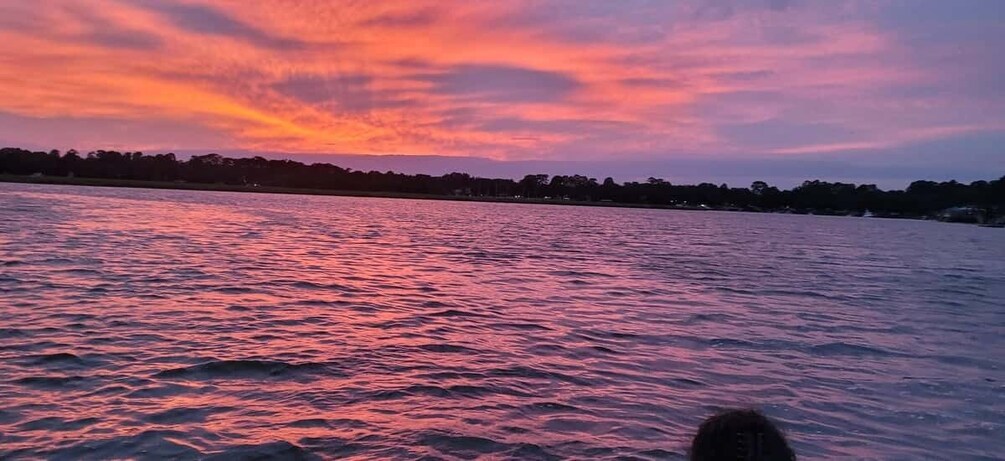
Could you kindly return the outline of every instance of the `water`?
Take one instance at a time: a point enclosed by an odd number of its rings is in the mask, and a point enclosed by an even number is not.
[[[718,408],[753,404],[780,422],[802,458],[996,459],[1005,447],[1005,231],[974,226],[873,219],[402,200],[0,184],[0,457],[73,459],[243,457],[494,458],[682,459],[697,423]]]

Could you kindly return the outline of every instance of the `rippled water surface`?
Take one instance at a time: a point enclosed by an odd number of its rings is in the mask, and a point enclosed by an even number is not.
[[[1000,459],[1005,448],[1005,230],[962,225],[876,219],[125,189],[0,184],[0,458],[108,459],[124,458],[356,457],[360,458],[681,459],[696,425],[716,408],[755,405],[783,424],[801,458]]]

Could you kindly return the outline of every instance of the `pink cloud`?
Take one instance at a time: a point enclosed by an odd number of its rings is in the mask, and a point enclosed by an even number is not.
[[[991,76],[945,68],[918,51],[916,29],[889,20],[883,8],[846,1],[822,4],[782,1],[593,2],[585,1],[444,3],[431,1],[343,2],[285,0],[278,2],[199,1],[55,0],[36,5],[10,0],[0,2],[0,112],[27,119],[83,119],[102,136],[79,138],[77,143],[150,144],[144,131],[126,132],[103,127],[155,120],[199,128],[179,142],[161,141],[161,148],[211,147],[260,151],[426,154],[493,157],[499,159],[591,160],[758,153],[795,155],[893,147],[974,132],[1000,132],[1005,118],[1002,97],[992,93],[1002,66],[984,66]],[[31,144],[43,144],[47,134],[42,123],[7,137]],[[998,59],[991,48],[972,47],[956,64]],[[963,81],[986,85],[981,98]],[[775,127],[768,137],[755,132],[766,124]]]

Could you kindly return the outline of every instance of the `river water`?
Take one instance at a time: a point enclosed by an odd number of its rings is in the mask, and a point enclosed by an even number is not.
[[[779,421],[802,459],[1001,459],[1005,443],[1005,231],[965,225],[877,219],[283,195],[0,184],[0,458],[303,458],[682,459],[700,420],[721,408],[752,405]]]

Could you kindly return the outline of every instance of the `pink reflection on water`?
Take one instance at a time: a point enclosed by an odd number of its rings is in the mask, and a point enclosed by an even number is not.
[[[8,320],[0,329],[0,431],[5,449],[30,455],[196,457],[254,444],[262,452],[297,448],[330,456],[367,458],[449,456],[613,458],[679,456],[698,422],[717,406],[759,405],[788,425],[799,449],[831,457],[921,454],[924,445],[878,443],[911,433],[932,443],[951,437],[969,442],[969,455],[987,448],[986,421],[961,414],[959,395],[990,402],[997,390],[985,374],[1001,361],[979,352],[996,340],[978,320],[996,312],[975,283],[904,269],[903,260],[935,272],[946,263],[930,259],[933,245],[955,245],[950,253],[966,256],[987,287],[1002,282],[995,246],[980,251],[916,224],[793,217],[288,196],[49,188],[44,192],[19,190],[0,199],[34,207],[3,223],[2,313]],[[959,316],[940,308],[947,299],[925,287],[959,293],[971,316]],[[914,416],[948,415],[941,433],[903,423]],[[874,239],[879,231],[912,239]],[[974,229],[949,227],[975,240]]]

